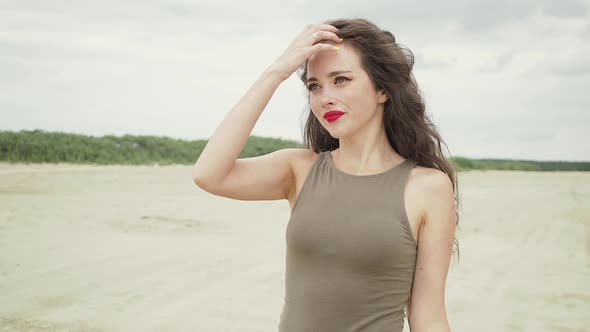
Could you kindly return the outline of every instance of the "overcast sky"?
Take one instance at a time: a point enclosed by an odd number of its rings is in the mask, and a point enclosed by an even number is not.
[[[93,135],[122,134],[158,135],[186,139],[207,139],[227,113],[266,67],[278,57],[305,25],[333,18],[367,18],[394,34],[397,42],[409,48],[416,56],[414,74],[425,99],[427,109],[449,147],[451,154],[477,158],[509,158],[551,160],[590,160],[589,130],[590,126],[590,0],[470,1],[341,1],[336,3],[296,0],[275,1],[257,0],[243,2],[224,0],[211,1],[165,0],[101,1],[0,0],[0,130],[40,129]],[[275,93],[253,131],[253,135],[302,140],[305,101],[303,85],[294,73]]]

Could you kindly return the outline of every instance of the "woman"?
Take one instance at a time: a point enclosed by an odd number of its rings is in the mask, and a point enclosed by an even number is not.
[[[391,33],[364,19],[330,21],[316,25],[308,25],[276,61],[272,63],[224,119],[207,143],[193,168],[193,179],[198,186],[213,194],[239,200],[265,200],[288,199],[292,211],[286,232],[287,247],[284,307],[281,316],[279,331],[402,331],[405,308],[411,331],[450,331],[445,308],[445,287],[457,221],[455,199],[457,188],[455,172],[443,155],[441,138],[427,116],[412,73],[413,57],[402,50]],[[304,148],[284,149],[253,158],[237,159],[258,119],[277,87],[298,68],[309,93],[310,112],[305,127]]]

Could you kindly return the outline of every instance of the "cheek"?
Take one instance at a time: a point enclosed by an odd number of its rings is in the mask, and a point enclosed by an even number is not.
[[[319,103],[317,98],[311,97],[309,99],[309,107],[311,107],[311,109],[317,112],[320,108],[320,103]]]
[[[319,119],[320,118],[321,108],[318,104],[319,103],[314,102],[313,98],[310,98],[309,105],[311,111],[315,116],[315,117]]]
[[[318,98],[316,98],[312,96],[310,96],[309,101],[309,105],[312,111],[317,115],[319,111],[320,113],[321,111],[321,106]]]

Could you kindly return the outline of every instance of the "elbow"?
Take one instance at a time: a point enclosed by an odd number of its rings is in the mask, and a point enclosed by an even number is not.
[[[204,174],[196,168],[193,168],[192,173],[192,179],[194,184],[196,185],[200,188],[208,192],[213,192],[213,188],[214,188],[221,182],[218,179]]]
[[[211,165],[199,164],[198,161],[196,162],[192,169],[192,179],[195,184],[202,189],[209,191],[210,188],[214,188],[218,187],[223,183],[225,179],[230,173],[223,171],[223,169],[217,165]]]
[[[199,187],[199,188],[204,189],[207,176],[206,177],[206,172],[203,171],[203,167],[202,162],[200,164],[200,160],[197,160],[195,164],[193,165],[192,170],[191,176],[192,176],[193,183]]]
[[[192,177],[193,183],[199,187],[200,188],[204,190],[206,185],[202,175],[197,169],[196,167],[193,167],[192,172]]]

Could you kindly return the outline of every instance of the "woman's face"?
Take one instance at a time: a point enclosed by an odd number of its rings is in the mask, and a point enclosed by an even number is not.
[[[322,51],[311,56],[308,61],[307,74],[308,79],[306,83],[310,96],[310,106],[311,110],[322,125],[334,138],[340,138],[354,133],[371,121],[382,121],[382,117],[375,117],[376,113],[382,111],[383,103],[387,100],[386,96],[375,88],[366,71],[362,68],[360,58],[353,48],[345,42],[339,45],[340,51]],[[324,115],[331,111],[340,111],[345,113],[335,120],[331,118],[326,119]],[[332,44],[336,43],[326,42]]]

